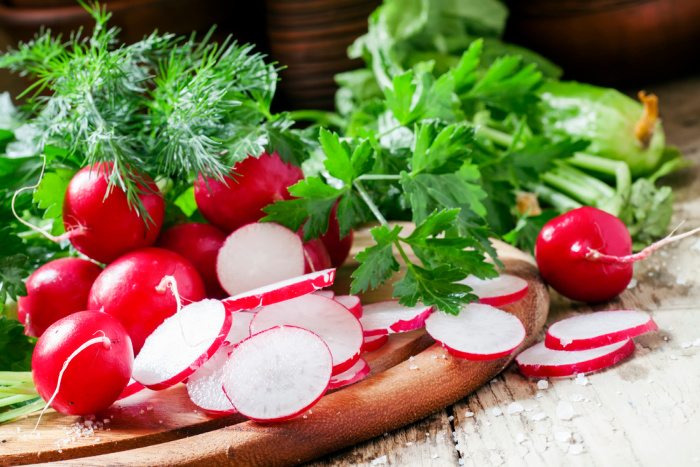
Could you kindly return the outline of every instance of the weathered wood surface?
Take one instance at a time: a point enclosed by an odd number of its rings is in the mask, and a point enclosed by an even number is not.
[[[588,384],[581,386],[570,378],[548,379],[549,389],[539,391],[536,379],[522,378],[514,365],[480,390],[432,417],[308,464],[312,467],[356,465],[469,466],[628,466],[700,466],[700,259],[700,238],[689,238],[666,247],[635,267],[635,284],[617,300],[593,309],[636,308],[650,312],[659,326],[659,331],[635,339],[637,346],[632,356],[612,368],[587,375]],[[700,76],[645,89],[658,95],[667,141],[677,146],[695,165],[667,177],[664,182],[671,185],[676,194],[672,225],[685,221],[682,230],[700,226]],[[576,313],[590,311],[591,307],[572,303],[554,294],[548,324]],[[570,421],[557,418],[555,409],[561,400],[573,405],[575,415]],[[508,413],[508,406],[515,401],[524,408],[521,412]]]

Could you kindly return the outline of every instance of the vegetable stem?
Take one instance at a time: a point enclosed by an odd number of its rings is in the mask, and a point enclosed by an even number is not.
[[[356,180],[400,180],[402,175],[397,174],[365,174],[356,178]]]
[[[366,203],[373,214],[381,224],[383,226],[388,228],[389,227],[388,223],[377,207],[372,200],[370,196],[365,189],[362,183],[358,178],[353,183],[361,197]]]
[[[12,420],[21,416],[35,412],[46,408],[47,404],[42,398],[38,398],[35,402],[0,414],[0,423],[3,423]]]
[[[334,112],[330,112],[318,110],[296,110],[288,112],[291,119],[295,121],[309,121],[324,126],[334,126],[342,128],[345,126],[346,122],[341,116]]]

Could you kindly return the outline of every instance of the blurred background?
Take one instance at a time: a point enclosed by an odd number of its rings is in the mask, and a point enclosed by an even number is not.
[[[336,74],[364,66],[361,60],[347,58],[347,48],[358,37],[367,31],[368,17],[381,0],[267,0],[263,2],[246,2],[244,9],[240,3],[209,0],[113,0],[104,2],[113,13],[112,24],[122,28],[122,40],[128,43],[138,40],[155,29],[188,35],[193,30],[205,32],[216,23],[218,39],[231,34],[241,42],[255,43],[260,50],[285,67],[279,89],[277,107],[292,109],[305,108],[332,109]],[[698,69],[697,49],[700,44],[700,0],[507,0],[506,5],[510,11],[504,35],[505,40],[531,49],[550,59],[564,69],[564,78],[621,88],[634,88],[685,74]],[[66,35],[81,26],[90,26],[93,22],[76,0],[0,0],[0,48],[4,50],[32,37],[43,26]],[[0,75],[0,89],[16,95],[27,86],[22,79],[3,70]]]

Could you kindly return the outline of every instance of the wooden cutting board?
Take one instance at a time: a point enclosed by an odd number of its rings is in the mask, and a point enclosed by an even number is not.
[[[263,424],[252,422],[239,415],[216,416],[205,413],[189,401],[184,384],[159,392],[145,390],[117,403],[91,420],[61,415],[51,410],[45,413],[38,428],[31,434],[38,417],[35,415],[0,426],[0,465],[17,465],[60,461],[70,465],[242,465],[294,465],[377,436],[426,417],[461,399],[501,372],[512,360],[512,356],[486,362],[472,362],[451,357],[423,331],[391,335],[388,345],[364,356],[372,368],[370,376],[361,382],[327,394],[308,414],[283,423]],[[506,272],[526,278],[530,285],[527,297],[505,309],[520,318],[526,327],[527,337],[521,349],[533,343],[545,321],[549,306],[549,294],[529,257],[508,245],[498,243],[497,248]],[[347,293],[354,264],[350,262],[338,270],[335,287],[337,293]],[[391,298],[391,287],[386,286],[363,295],[363,304]],[[372,242],[368,230],[361,230],[356,233],[353,255]],[[403,268],[394,280],[403,274]]]

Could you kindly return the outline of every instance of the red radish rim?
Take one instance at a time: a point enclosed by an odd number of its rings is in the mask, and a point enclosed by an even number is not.
[[[376,335],[370,336],[365,336],[362,349],[362,353],[375,351],[383,347],[388,342],[389,338],[389,334],[380,334]]]
[[[120,395],[117,400],[122,400],[145,389],[145,386],[138,382],[132,379],[127,385]]]
[[[526,280],[514,275],[506,274],[502,274],[494,278],[488,279],[479,279],[474,276],[470,276],[459,282],[471,287],[475,295],[479,296],[479,302],[485,304],[497,307],[505,306],[519,301],[527,295],[529,285]]]
[[[423,327],[427,318],[433,312],[433,307],[424,305],[419,302],[415,307],[409,307],[399,304],[399,300],[389,300],[373,303],[363,306],[363,314],[359,321],[363,327],[364,336],[371,336],[385,334],[393,332],[407,332]],[[400,317],[402,312],[406,316]]]
[[[260,306],[267,306],[314,292],[334,284],[336,268],[331,268],[295,277],[257,288],[228,298],[223,301],[226,310],[231,312],[254,309]]]
[[[517,356],[516,360],[519,370],[524,376],[531,377],[562,377],[571,376],[578,373],[587,373],[603,369],[613,365],[624,359],[634,351],[635,346],[633,340],[629,340],[603,347],[586,351],[561,351],[546,349],[543,342],[534,345]],[[592,358],[587,360],[557,365],[526,363],[521,362],[524,358],[529,356],[528,353],[539,351],[544,348],[549,352],[561,352],[571,354],[575,354],[581,352],[588,352],[599,351],[598,356]],[[609,347],[613,349],[606,349]]]
[[[362,317],[363,311],[362,304],[359,296],[355,295],[340,295],[333,297],[334,300],[344,306],[359,319]]]
[[[545,346],[550,349],[555,350],[573,351],[578,350],[586,350],[609,345],[629,339],[651,331],[655,331],[659,329],[652,317],[645,313],[634,310],[614,310],[610,311],[602,311],[584,315],[580,315],[565,319],[558,322],[549,327],[545,340]],[[600,316],[599,313],[613,313],[617,314],[621,312],[628,312],[646,316],[647,321],[635,326],[587,338],[566,338],[556,335],[559,328],[575,321],[579,321],[589,316]]]
[[[344,372],[336,375],[331,376],[328,388],[329,390],[336,389],[353,384],[365,378],[369,374],[371,369],[368,363],[364,359],[360,358],[353,366]]]

